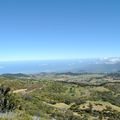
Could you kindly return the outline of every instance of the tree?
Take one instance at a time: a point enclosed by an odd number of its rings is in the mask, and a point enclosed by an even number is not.
[[[16,108],[17,108],[17,103],[15,97],[15,96],[11,91],[10,93],[11,89],[8,87],[6,87],[2,85],[0,87],[0,112],[12,111],[13,110]]]

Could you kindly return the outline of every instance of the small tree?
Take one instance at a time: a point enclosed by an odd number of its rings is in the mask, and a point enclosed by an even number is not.
[[[103,113],[101,111],[99,115],[99,120],[103,120]]]
[[[2,85],[0,87],[0,112],[12,111],[13,110],[17,107],[16,98],[15,100],[15,96],[11,91],[10,93],[11,89],[8,87],[6,87]]]
[[[90,102],[89,105],[89,112],[92,113],[93,106]]]

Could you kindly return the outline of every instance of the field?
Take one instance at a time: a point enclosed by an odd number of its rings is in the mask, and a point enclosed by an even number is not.
[[[20,74],[5,74],[0,76],[0,85],[1,83],[0,92],[1,90],[0,99],[1,104],[0,108],[1,112],[0,116],[0,120],[56,120],[120,120],[120,72],[114,73],[109,74],[105,73],[50,73],[32,74],[28,75]]]

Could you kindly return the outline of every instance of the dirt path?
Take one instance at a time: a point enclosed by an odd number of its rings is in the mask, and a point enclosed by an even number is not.
[[[28,93],[32,92],[38,88],[35,88],[31,90],[26,89],[22,89],[14,90],[13,93]],[[44,87],[42,87],[38,89],[40,89],[40,90]]]
[[[23,93],[27,91],[27,89],[17,89],[19,90],[14,90],[13,93]]]
[[[35,84],[27,88],[23,89],[18,89],[13,91],[13,93],[30,93],[36,90],[37,89],[41,90],[42,88],[43,90],[44,86],[38,86],[38,84]]]

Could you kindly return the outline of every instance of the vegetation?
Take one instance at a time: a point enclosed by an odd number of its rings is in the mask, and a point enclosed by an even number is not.
[[[60,74],[56,74],[52,73],[54,74],[34,75],[26,75],[22,74],[12,75],[11,74],[7,75],[1,75],[0,78],[0,85],[1,83],[0,90],[0,120],[35,120],[39,119],[44,120],[96,120],[120,120],[120,85],[119,80],[115,81],[114,82],[114,77],[109,78],[110,77],[110,75],[107,76],[103,74],[92,74],[88,73],[82,74],[74,74],[70,75],[71,73],[64,74],[64,73]],[[75,79],[75,77],[80,79],[74,82],[66,81],[66,78],[73,79],[71,78]],[[83,76],[87,79],[83,81],[81,80]],[[89,79],[90,83],[86,83]],[[107,81],[108,78],[110,79]]]

